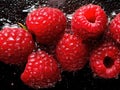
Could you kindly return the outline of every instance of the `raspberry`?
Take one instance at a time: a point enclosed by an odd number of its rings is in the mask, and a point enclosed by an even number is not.
[[[103,33],[106,28],[107,21],[107,17],[104,11],[101,7],[97,5],[89,4],[90,5],[86,5],[81,7],[77,10],[75,12],[72,19],[71,23],[71,27],[74,33],[78,34],[78,35],[84,39],[86,39],[92,37],[97,37]]]
[[[28,28],[29,31],[33,33],[36,37],[37,42],[39,42],[39,43],[47,45],[48,44],[55,40],[56,40],[57,37],[61,35],[62,32],[64,32],[66,25],[66,17],[65,17],[63,12],[56,8],[46,7],[42,7],[44,8],[39,8],[35,10],[28,14],[28,15],[26,19],[26,24]]]
[[[87,52],[86,46],[83,44],[81,39],[80,39],[75,35],[73,35],[65,33],[61,40],[59,42],[56,49],[56,52],[58,60],[60,63],[62,67],[65,71],[76,71],[82,69],[86,63],[87,62],[85,58],[87,56],[86,52]]]
[[[27,85],[31,87],[36,89],[43,88],[53,87],[56,83],[57,81],[61,80],[60,69],[59,70],[58,65],[57,63],[52,56],[48,55],[46,52],[42,51],[36,51],[38,52],[33,52],[33,53],[29,55],[28,59],[28,63],[27,63],[24,71],[21,75],[21,80]]]
[[[106,78],[113,78],[117,77],[120,71],[120,50],[116,47],[114,43],[112,43],[108,42],[110,43],[105,43],[98,48],[99,49],[94,50],[94,51],[91,55],[90,60],[90,64],[91,68],[95,74],[96,74],[100,77],[108,79]]]
[[[116,15],[114,19],[110,22],[109,28],[111,36],[116,42],[120,44],[120,20],[119,22],[120,18],[120,13]]]
[[[35,42],[33,40],[32,35],[28,32],[21,28],[17,28],[5,27],[7,28],[3,28],[0,33],[0,61],[1,61],[7,64],[15,64],[19,65],[20,63],[20,65],[24,63],[26,63],[28,55],[35,49]]]

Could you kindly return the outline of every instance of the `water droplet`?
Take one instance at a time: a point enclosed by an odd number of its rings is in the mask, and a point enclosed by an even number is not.
[[[39,0],[38,2],[31,6],[26,7],[26,9],[23,9],[22,12],[25,13],[31,12],[36,9],[39,5]]]
[[[95,78],[98,76],[94,73],[93,76]]]
[[[14,86],[14,83],[12,81],[11,86]]]
[[[67,20],[71,20],[73,15],[74,14],[67,14],[67,16],[65,16],[69,19]]]
[[[119,79],[119,78],[118,74],[115,78],[115,79]]]
[[[118,10],[114,10],[114,11],[110,13],[110,17],[109,18],[110,20],[114,18],[120,11],[120,9],[116,9]]]

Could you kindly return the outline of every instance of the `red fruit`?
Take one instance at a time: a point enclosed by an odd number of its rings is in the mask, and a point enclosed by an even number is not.
[[[108,79],[106,78],[116,78],[118,75],[120,71],[120,50],[112,43],[105,43],[92,53],[90,59],[90,65],[92,69],[92,71],[100,77]]]
[[[113,39],[120,44],[120,13],[118,14],[117,14],[115,18],[110,22],[110,26],[109,27],[110,33]]]
[[[73,32],[74,32],[84,39],[86,39],[92,37],[97,37],[103,33],[106,28],[107,21],[107,17],[104,11],[101,7],[97,5],[89,4],[90,5],[86,5],[81,7],[77,10],[75,12],[71,21],[71,25]]]
[[[60,71],[58,67],[57,63],[52,56],[49,55],[43,51],[36,51],[38,52],[33,52],[28,58],[28,63],[27,63],[24,71],[21,76],[21,80],[27,85],[33,88],[37,88],[35,89],[41,88],[45,88],[54,86],[56,82],[60,80],[61,78]]]
[[[85,60],[86,56],[86,53],[87,51],[85,46],[82,42],[82,40],[78,38],[74,35],[69,34],[65,34],[62,38],[58,44],[56,49],[57,57],[63,69],[67,71],[76,71],[82,69],[86,63],[86,58]]]
[[[21,64],[26,62],[27,60],[28,55],[32,52],[35,47],[34,40],[33,42],[32,35],[30,33],[21,28],[12,28],[8,27],[1,30],[3,31],[0,31],[0,61],[1,61],[7,64]]]
[[[58,36],[60,36],[63,31],[65,30],[66,24],[66,16],[65,18],[64,13],[59,10],[60,9],[48,7],[42,7],[44,8],[39,8],[28,14],[27,18],[26,19],[26,24],[29,30],[30,31],[34,34],[35,34],[37,41],[42,44],[46,44],[50,43],[55,40]]]

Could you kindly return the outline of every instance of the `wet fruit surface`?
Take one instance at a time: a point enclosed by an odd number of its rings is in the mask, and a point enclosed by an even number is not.
[[[120,1],[112,0],[59,0],[62,2],[60,3],[59,4],[58,0],[0,0],[0,28],[2,28],[6,22],[7,23],[13,24],[19,22],[20,22],[24,24],[25,20],[25,16],[26,17],[28,12],[35,7],[38,7],[39,5],[43,6],[45,5],[55,7],[61,8],[60,9],[67,14],[69,14],[73,13],[76,9],[85,4],[93,3],[102,6],[105,10],[108,16],[111,18],[115,15],[113,14],[120,12]],[[54,89],[73,88],[78,88],[81,90],[105,90],[110,89],[115,90],[119,90],[120,88],[120,86],[118,85],[120,82],[120,78],[112,79],[108,80],[99,78],[100,77],[93,76],[93,74],[90,68],[88,63],[82,70],[75,72],[62,72],[62,81],[56,84],[55,87],[47,89]],[[0,63],[0,90],[35,90],[27,86],[20,80],[20,76],[24,69],[24,67],[19,68],[18,66],[11,65],[7,65],[1,62]],[[54,1],[54,5],[53,3]]]

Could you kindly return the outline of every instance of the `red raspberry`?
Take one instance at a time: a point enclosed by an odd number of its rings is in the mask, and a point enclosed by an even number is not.
[[[120,13],[116,15],[114,19],[110,22],[110,26],[109,27],[110,33],[113,39],[120,44]]]
[[[86,58],[85,60],[86,56],[85,58],[86,54],[86,50],[87,52],[85,45],[81,42],[83,41],[74,35],[68,34],[66,32],[58,44],[56,50],[57,57],[63,69],[67,71],[76,71],[82,69],[86,63]]]
[[[28,58],[28,62],[26,66],[24,71],[21,76],[21,80],[27,85],[33,88],[39,89],[40,88],[46,88],[54,86],[55,83],[61,79],[60,71],[58,67],[57,63],[52,56],[48,55],[46,52],[42,51],[36,51],[38,52],[33,52]]]
[[[0,31],[0,61],[1,61],[7,64],[21,64],[26,62],[27,60],[28,55],[33,51],[34,48],[35,50],[35,45],[31,34],[23,29],[21,28],[12,28],[8,27],[1,30],[3,31]]]
[[[57,37],[61,35],[61,33],[65,30],[66,24],[66,16],[65,18],[64,13],[59,10],[60,9],[48,7],[42,7],[44,8],[39,8],[28,14],[27,18],[26,19],[26,24],[28,28],[28,30],[32,32],[34,34],[35,34],[37,41],[42,44],[46,44],[50,43],[55,40],[56,40]]]
[[[98,75],[99,77],[106,78],[106,79],[109,78],[116,78],[118,75],[120,71],[120,50],[112,43],[105,43],[101,46],[91,54],[90,61],[90,65],[94,73]]]
[[[71,25],[73,32],[74,32],[84,39],[86,39],[92,37],[97,37],[103,33],[106,28],[107,21],[107,17],[104,11],[101,7],[97,5],[89,4],[90,5],[86,5],[81,7],[77,10],[75,12],[71,21]]]

